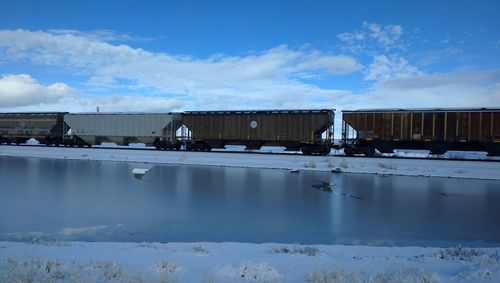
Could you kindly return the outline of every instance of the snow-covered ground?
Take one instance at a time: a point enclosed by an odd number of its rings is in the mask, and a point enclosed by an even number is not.
[[[27,282],[54,282],[58,280],[65,282],[100,282],[104,281],[135,282],[500,282],[500,256],[497,249],[473,249],[457,247],[448,249],[434,248],[404,247],[330,246],[316,245],[312,246],[273,244],[213,243],[113,243],[53,242],[34,241],[30,243],[0,242],[0,282],[22,281]]]
[[[412,159],[388,159],[366,158],[354,158],[331,156],[278,155],[202,152],[174,151],[141,150],[94,148],[67,148],[20,146],[0,146],[0,156],[12,156],[45,158],[120,161],[159,164],[204,165],[213,166],[224,166],[297,170],[338,171],[336,172],[394,175],[445,177],[500,180],[500,162],[472,161]]]
[[[449,151],[442,155],[431,155],[429,150],[402,150],[394,150],[394,153],[386,154],[376,153],[381,156],[388,157],[403,157],[420,158],[424,159],[428,158],[437,159],[457,159],[480,160],[495,160],[500,161],[500,156],[488,156],[487,152],[465,151]],[[246,146],[228,145],[223,149],[213,149],[213,151],[218,151],[222,152],[226,151],[237,152],[270,153],[299,153],[301,152],[286,151],[285,147],[275,146],[264,146],[259,150],[246,150]],[[124,149],[131,148],[137,148],[155,150],[154,146],[147,146],[141,143],[132,143],[127,146],[121,146],[114,143],[101,143],[103,144],[93,146],[96,148],[120,148]],[[343,155],[343,149],[338,150],[332,149],[331,155]],[[30,139],[25,145],[40,145],[36,139]]]

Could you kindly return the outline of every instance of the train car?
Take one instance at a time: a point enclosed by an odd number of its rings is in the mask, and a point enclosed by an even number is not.
[[[0,113],[0,144],[11,144],[13,143],[18,145],[27,141],[32,138],[36,139],[42,144],[58,146],[63,143],[63,119],[65,112],[48,112],[44,113]]]
[[[182,143],[176,139],[176,133],[181,124],[181,114],[177,113],[78,113],[76,114],[68,114],[64,116],[66,138],[72,141],[72,143],[81,146],[86,145],[90,146],[99,144],[103,142],[112,142],[118,145],[127,145],[131,143],[141,143],[154,146],[158,149],[180,149]]]
[[[376,149],[383,153],[392,153],[394,149],[427,149],[433,154],[443,154],[449,150],[472,151],[485,151],[492,156],[500,156],[500,109],[486,108],[474,109],[399,109],[342,111],[343,128],[342,135],[345,154],[350,155],[360,153],[372,156]]]
[[[332,148],[333,136],[334,110],[261,110],[257,111],[207,111],[185,112],[182,119],[183,124],[189,129],[188,141],[186,146],[187,150],[210,150],[214,148],[223,148],[227,145],[244,145],[248,149],[259,149],[264,145],[271,145],[282,146],[291,151],[301,151],[306,154],[328,154]]]

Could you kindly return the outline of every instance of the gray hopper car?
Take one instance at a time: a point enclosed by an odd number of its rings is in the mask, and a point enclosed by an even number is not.
[[[32,138],[37,139],[42,144],[58,146],[63,143],[63,118],[65,114],[64,112],[54,112],[52,113],[0,113],[0,144],[10,144],[12,143],[17,144],[24,143]]]
[[[181,144],[176,138],[176,131],[181,125],[181,114],[177,113],[81,113],[77,114],[67,114],[64,118],[66,128],[67,137],[73,139],[73,143],[81,145],[82,141],[85,145],[95,145],[104,142],[112,142],[121,145],[127,145],[131,143],[141,143],[154,146],[158,149],[180,149]]]
[[[223,148],[227,145],[244,145],[248,149],[259,149],[264,145],[271,145],[284,146],[286,150],[301,151],[306,154],[328,154],[332,148],[333,136],[334,110],[286,110],[252,111],[208,111],[184,112],[182,119],[183,123],[190,131],[187,146],[187,150],[210,150],[214,148]]]

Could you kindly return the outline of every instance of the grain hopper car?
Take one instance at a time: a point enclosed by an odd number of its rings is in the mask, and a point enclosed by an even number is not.
[[[19,144],[27,142],[31,138],[37,139],[42,144],[59,146],[64,143],[63,138],[63,118],[65,114],[64,112],[55,112],[51,113],[47,112],[48,113],[0,113],[0,144]]]
[[[392,153],[394,149],[423,149],[428,150],[433,154],[443,154],[449,150],[472,151],[486,151],[489,155],[500,156],[500,109],[482,108],[478,109],[400,109],[343,111],[342,139],[345,153],[349,155],[361,153],[372,156],[376,149],[383,153]]]
[[[177,113],[79,113],[75,114],[68,114],[64,116],[66,139],[71,141],[69,142],[80,146],[87,145],[96,145],[105,142],[111,142],[120,145],[128,145],[131,143],[144,143],[145,145],[154,146],[158,149],[180,149],[181,145],[180,141],[176,137],[176,131],[181,125],[181,114]]]
[[[210,150],[214,148],[223,148],[227,145],[244,145],[248,149],[259,149],[265,145],[281,146],[290,151],[301,151],[305,154],[326,154],[330,152],[333,141],[334,110],[270,110],[266,111],[201,111],[185,112],[182,117],[182,123],[189,129],[186,146],[187,150]]]

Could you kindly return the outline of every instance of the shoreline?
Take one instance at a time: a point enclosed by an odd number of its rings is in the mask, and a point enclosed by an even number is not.
[[[0,146],[0,156],[11,157],[27,157],[74,160],[128,162],[158,165],[183,165],[273,169],[296,171],[308,171],[341,173],[351,173],[393,176],[434,177],[487,180],[500,180],[500,162],[465,161],[451,160],[387,159],[365,158],[354,158],[331,156],[277,155],[266,155],[226,153],[213,152],[209,153],[202,152],[141,150],[111,149],[35,147],[24,147]]]

